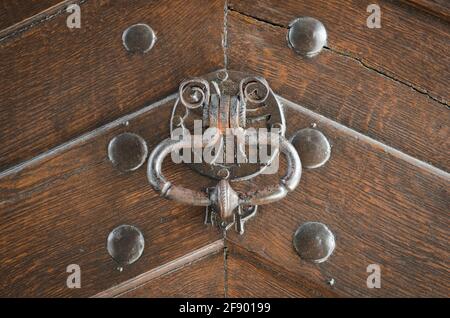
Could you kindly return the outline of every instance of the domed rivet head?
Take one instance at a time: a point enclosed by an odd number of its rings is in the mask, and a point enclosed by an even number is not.
[[[321,263],[327,260],[333,252],[335,248],[335,239],[333,234],[326,225],[318,222],[307,222],[300,226],[295,233],[293,239],[293,244],[296,251],[303,260],[317,263]]]
[[[120,226],[112,230],[108,236],[107,241],[107,249],[110,255],[118,264],[122,266],[131,264],[135,262],[139,259],[143,252],[144,248],[144,238],[140,230],[134,226],[128,225],[120,225]]]
[[[109,142],[108,149],[108,156],[110,160],[116,168],[123,172],[133,171],[137,169],[142,166],[146,159],[148,154],[148,149],[147,145],[145,141],[141,136],[131,133],[123,133],[117,136],[116,136]]]
[[[330,144],[327,139],[323,133],[316,129],[308,128],[297,131],[291,139],[291,143],[293,144],[297,151],[300,157],[303,167],[312,169],[313,168],[317,168],[325,164],[329,160],[331,153],[331,148]]]
[[[141,24],[136,24],[129,27],[123,32],[122,39],[123,44],[126,50],[132,53],[147,53],[154,45],[156,40],[156,36],[152,28],[145,24],[139,23]]]
[[[291,22],[289,25],[287,37],[288,45],[297,53],[306,57],[312,57],[318,54],[327,43],[327,33],[324,25],[317,19],[310,17],[299,17]]]

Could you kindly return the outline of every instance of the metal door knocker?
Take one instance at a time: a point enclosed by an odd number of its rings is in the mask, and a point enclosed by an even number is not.
[[[206,206],[206,223],[218,225],[226,231],[234,225],[237,232],[243,234],[245,222],[256,214],[258,205],[271,203],[282,199],[299,184],[302,168],[298,153],[291,143],[285,137],[286,128],[283,108],[264,78],[255,76],[249,76],[240,72],[222,70],[204,77],[186,80],[179,85],[179,96],[173,108],[170,125],[171,136],[155,147],[149,157],[147,174],[150,184],[166,198],[195,206]],[[201,174],[219,180],[215,187],[202,190],[193,190],[174,185],[163,176],[162,171],[163,159],[170,154],[175,163],[186,163]],[[237,193],[230,184],[253,178],[258,175],[266,173],[278,173],[278,157],[280,153],[285,155],[287,162],[287,171],[276,185],[249,193]]]

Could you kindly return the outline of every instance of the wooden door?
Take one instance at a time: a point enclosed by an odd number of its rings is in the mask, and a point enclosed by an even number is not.
[[[447,1],[430,0],[378,1],[381,27],[368,27],[372,1],[217,0],[167,1],[3,1],[0,7],[0,297],[421,297],[449,297],[449,156],[450,8]],[[107,150],[111,140],[124,132],[142,136],[150,152],[169,135],[169,122],[178,87],[185,78],[201,76],[224,68],[264,77],[284,106],[288,138],[301,129],[311,127],[323,133],[331,145],[331,157],[322,167],[303,170],[300,185],[282,201],[259,207],[256,216],[246,223],[244,235],[204,224],[205,208],[178,203],[162,198],[147,182],[146,164],[126,172],[112,164]],[[294,233],[305,222],[325,223],[334,236],[336,247],[328,260],[317,264],[300,258],[293,246]],[[300,16],[312,16],[326,25],[328,43],[316,57],[304,58],[286,44],[291,21]],[[138,261],[120,267],[108,252],[107,239],[112,230],[124,224],[136,226],[146,242]],[[124,46],[123,33],[131,24],[146,23],[154,32],[154,45],[146,53],[128,51]],[[168,162],[163,169],[173,182],[194,189],[204,189],[217,183],[180,164]],[[259,188],[270,182],[261,175],[245,186]],[[70,286],[72,274],[79,270],[79,286]],[[381,286],[368,286],[376,270]]]

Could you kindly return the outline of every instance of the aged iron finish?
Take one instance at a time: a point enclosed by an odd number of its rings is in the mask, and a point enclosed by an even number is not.
[[[116,228],[112,230],[108,236],[107,241],[107,249],[110,255],[118,264],[122,266],[131,264],[135,262],[139,259],[143,252],[144,248],[144,237],[140,230],[132,225],[121,225]]]
[[[151,50],[154,45],[156,41],[156,37],[155,33],[151,27],[146,24],[140,23],[129,27],[123,32],[122,39],[123,44],[126,50],[132,53],[139,53],[143,54]]]
[[[307,261],[317,263],[321,263],[327,260],[333,252],[335,248],[335,239],[333,234],[326,225],[318,222],[308,222],[301,225],[294,234],[293,241],[294,248],[301,258]]]
[[[222,70],[201,78],[195,78],[184,81],[179,87],[179,97],[174,106],[171,121],[171,137],[163,141],[155,147],[149,157],[147,174],[150,184],[166,198],[197,206],[207,206],[206,223],[219,225],[226,230],[234,226],[241,235],[244,231],[244,223],[256,214],[257,205],[272,203],[285,197],[289,191],[293,191],[299,183],[302,169],[300,159],[294,147],[285,137],[285,122],[282,107],[270,88],[266,80],[260,77],[253,77],[239,72]],[[187,189],[174,185],[162,175],[162,162],[168,154],[179,153],[181,149],[192,151],[194,163],[187,163],[195,170],[219,181],[216,187],[210,188],[205,191]],[[277,163],[279,153],[284,154],[287,160],[287,171],[278,184],[264,189],[246,193],[237,193],[230,184],[233,182],[250,179],[261,173],[276,173],[278,169]],[[272,150],[266,162],[260,158],[255,161],[251,155],[247,156],[246,150],[251,141],[245,140],[241,143],[231,143],[229,138],[238,138],[232,132],[247,132],[259,128],[272,134],[270,138],[257,139],[257,150],[266,145]],[[211,161],[201,161],[202,151],[212,143],[218,151],[211,153]],[[214,134],[208,134],[212,127]],[[193,137],[190,132],[195,132]]]
[[[108,149],[108,156],[113,165],[122,172],[126,172],[133,171],[137,169],[142,166],[146,159],[148,154],[148,148],[146,143],[144,139],[140,136],[136,134],[127,132],[116,136],[109,142]]]
[[[234,71],[219,70],[204,77],[186,80],[179,86],[179,93],[180,97],[174,105],[170,126],[172,139],[176,139],[174,132],[178,128],[187,129],[192,135],[195,130],[194,121],[201,120],[203,124],[203,131],[210,127],[214,127],[223,134],[227,128],[242,129],[251,128],[266,128],[270,131],[273,126],[279,129],[284,137],[285,129],[285,120],[281,105],[264,78],[260,77],[250,77],[240,72]],[[228,171],[229,175],[227,179],[236,181],[250,179],[265,170],[268,165],[261,162],[250,162],[237,164],[222,163],[207,165],[195,162],[189,165],[201,174],[219,180],[223,178],[224,168]],[[226,138],[220,138],[218,142],[222,142],[221,149],[226,153]],[[238,147],[236,154],[245,157],[244,150]],[[211,136],[210,140],[205,140],[205,143],[216,137]],[[216,156],[223,155],[219,151]],[[274,158],[277,153],[273,152]]]
[[[306,57],[312,57],[318,54],[327,43],[327,33],[324,25],[316,19],[311,17],[299,17],[291,22],[288,29],[287,38],[288,45],[297,53]]]
[[[206,207],[206,211],[205,224],[209,224],[218,226],[222,228],[226,231],[230,229],[234,226],[235,231],[240,234],[244,234],[244,227],[246,222],[250,219],[255,216],[257,211],[258,207],[257,205],[249,205],[247,206],[243,205],[239,205],[236,212],[235,210],[234,212],[232,220],[224,221],[220,218],[220,211],[216,205],[210,205]],[[216,188],[210,188],[206,191],[214,191]]]
[[[298,152],[300,156],[303,167],[311,169],[316,168],[322,166],[329,160],[331,153],[331,147],[327,139],[323,133],[316,129],[310,128],[304,128],[295,133],[293,137],[290,140]]]

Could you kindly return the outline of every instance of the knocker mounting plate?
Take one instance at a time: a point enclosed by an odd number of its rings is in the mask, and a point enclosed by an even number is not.
[[[150,184],[166,198],[188,204],[199,206],[206,206],[206,223],[216,224],[226,230],[234,226],[241,235],[244,231],[244,223],[256,214],[258,205],[271,203],[281,199],[296,188],[300,180],[302,168],[298,153],[285,136],[285,120],[282,106],[264,78],[257,76],[250,76],[237,71],[221,70],[208,75],[183,81],[179,88],[179,96],[173,108],[170,124],[170,137],[160,143],[152,152],[149,158],[147,174]],[[175,163],[184,162],[203,175],[219,180],[215,187],[203,190],[193,190],[174,185],[162,175],[162,162],[170,153]],[[278,184],[252,192],[237,193],[229,183],[250,179],[261,173],[278,173],[278,157],[281,152],[287,158],[287,171]]]
[[[241,129],[245,130],[249,128],[257,129],[264,128],[269,132],[274,128],[278,129],[280,134],[284,136],[285,130],[285,120],[282,107],[264,78],[256,76],[250,76],[242,72],[221,70],[199,78],[195,78],[185,81],[180,85],[178,98],[173,109],[170,125],[172,138],[176,138],[182,129],[187,131],[191,134],[204,134],[206,129],[216,127],[222,136],[226,135],[226,129]],[[248,152],[238,145],[227,147],[228,138],[220,138],[218,146],[219,151],[215,156],[223,158],[222,163],[217,160],[212,164],[204,161],[188,163],[192,168],[202,174],[215,179],[227,179],[231,181],[247,180],[257,175],[267,168],[268,163],[260,160],[237,160],[241,152],[243,158],[248,156]],[[195,127],[196,121],[201,123],[199,127]],[[223,159],[232,157],[235,161]],[[278,154],[273,153],[273,158]]]

